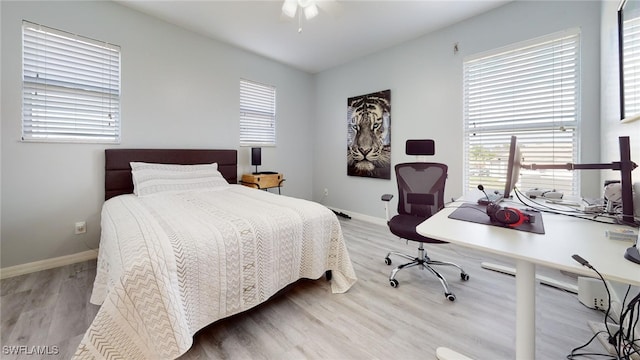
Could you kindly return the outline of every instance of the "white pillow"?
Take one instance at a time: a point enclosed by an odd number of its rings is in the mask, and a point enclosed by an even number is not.
[[[212,189],[217,187],[229,185],[222,175],[218,170],[218,163],[209,164],[189,165],[163,164],[138,162],[130,162],[134,187],[134,194],[138,196],[144,196],[164,192],[170,192],[196,190]]]

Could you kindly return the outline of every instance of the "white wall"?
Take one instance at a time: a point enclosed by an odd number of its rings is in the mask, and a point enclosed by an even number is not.
[[[463,89],[462,83],[463,59],[467,56],[574,27],[581,27],[582,50],[582,99],[581,162],[597,162],[599,157],[600,47],[600,3],[593,1],[517,1],[420,38],[318,74],[316,84],[317,110],[314,179],[314,198],[322,201],[329,206],[383,219],[384,213],[380,198],[383,193],[396,193],[395,177],[390,180],[353,177],[346,176],[346,102],[348,97],[391,88],[392,117],[391,121],[392,143],[392,165],[411,159],[404,154],[404,141],[409,138],[434,138],[436,143],[436,155],[431,159],[449,164],[449,176],[446,191],[446,199],[462,195]],[[598,178],[581,174],[583,194],[597,191]],[[460,53],[454,54],[453,45],[459,43]],[[329,189],[329,197],[323,198],[324,188]]]
[[[601,156],[603,163],[619,160],[618,136],[630,136],[632,160],[640,165],[640,119],[626,124],[620,121],[618,48],[617,11],[619,1],[610,0],[602,2],[601,41],[601,124]],[[605,172],[602,177],[606,179],[619,179],[619,175],[612,172]],[[633,181],[640,182],[640,168],[632,172]]]
[[[67,1],[23,2],[1,1],[1,157],[1,268],[79,252],[98,247],[99,231],[99,214],[104,194],[104,148],[111,147],[222,148],[239,149],[240,173],[250,171],[248,148],[239,148],[239,78],[245,78],[277,86],[278,104],[277,147],[263,149],[263,170],[282,171],[287,179],[283,193],[304,198],[311,198],[312,164],[309,160],[313,138],[309,110],[313,105],[313,77],[303,72],[200,36],[152,18],[110,1]],[[122,143],[116,146],[77,144],[21,143],[21,19],[121,45],[122,52]],[[80,220],[87,220],[88,234],[73,236],[73,223]]]

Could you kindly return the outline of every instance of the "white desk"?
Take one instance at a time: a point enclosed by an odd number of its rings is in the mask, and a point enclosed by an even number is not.
[[[463,202],[457,202],[452,204],[421,224],[416,229],[421,235],[516,259],[516,359],[531,360],[535,359],[535,264],[588,276],[597,276],[592,270],[578,264],[571,256],[576,253],[589,262],[606,279],[640,287],[640,266],[624,258],[625,251],[632,243],[606,239],[604,230],[616,228],[620,226],[603,224],[582,219],[547,213],[542,214],[545,231],[544,235],[447,218]]]

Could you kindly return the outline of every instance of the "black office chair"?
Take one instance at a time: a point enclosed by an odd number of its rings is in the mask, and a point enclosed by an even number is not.
[[[401,238],[418,242],[418,258],[394,251],[389,252],[385,258],[385,264],[391,265],[390,255],[396,255],[412,261],[399,266],[392,270],[389,279],[390,285],[395,288],[399,283],[395,278],[398,272],[403,269],[418,266],[429,271],[437,277],[443,286],[446,298],[451,301],[455,301],[455,296],[450,290],[446,279],[431,266],[438,265],[454,266],[460,270],[460,276],[463,281],[467,281],[470,277],[459,265],[449,262],[439,261],[430,259],[424,248],[423,243],[442,244],[447,242],[425,237],[417,233],[416,226],[423,222],[444,207],[444,191],[448,168],[445,164],[429,162],[413,162],[397,164],[395,170],[398,189],[398,214],[389,219],[388,203],[394,197],[390,193],[382,196],[385,205],[388,226],[391,232]],[[407,140],[406,147],[406,153],[410,155],[434,155],[434,140]]]

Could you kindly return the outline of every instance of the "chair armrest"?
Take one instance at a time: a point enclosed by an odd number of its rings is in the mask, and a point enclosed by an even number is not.
[[[386,221],[389,222],[390,218],[389,207],[389,203],[393,196],[392,194],[383,194],[381,198],[381,200],[385,202],[384,205],[385,209]]]

